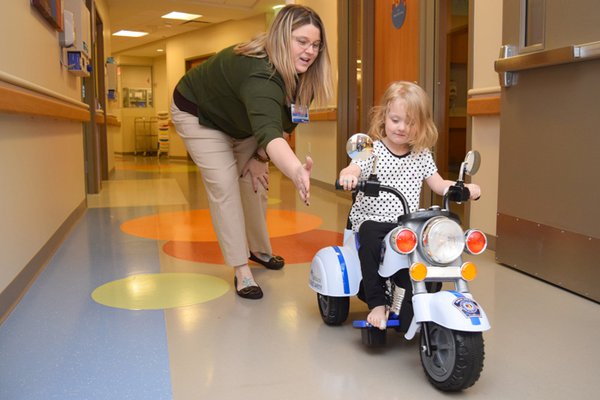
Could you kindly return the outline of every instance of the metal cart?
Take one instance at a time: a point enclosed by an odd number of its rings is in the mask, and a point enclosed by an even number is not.
[[[153,154],[157,152],[158,142],[157,117],[136,117],[134,120],[135,147],[134,154],[143,153],[143,155]]]

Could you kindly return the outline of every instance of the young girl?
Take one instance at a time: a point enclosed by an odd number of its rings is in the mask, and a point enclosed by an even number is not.
[[[411,210],[403,210],[396,196],[382,191],[378,197],[367,197],[362,193],[358,193],[350,213],[350,219],[353,231],[358,233],[361,245],[358,251],[361,264],[366,303],[371,311],[366,320],[373,326],[385,329],[388,315],[385,296],[385,281],[378,273],[381,243],[386,234],[395,227],[399,216],[417,210],[423,179],[433,191],[441,196],[455,182],[443,179],[438,173],[430,149],[437,140],[438,133],[432,118],[428,95],[417,85],[409,82],[400,81],[391,84],[385,92],[380,106],[373,107],[368,135],[374,140],[373,152],[377,159],[376,172],[381,184],[394,187],[404,194]],[[339,183],[347,190],[354,189],[359,179],[365,179],[371,174],[375,157],[371,157],[365,160],[354,160],[340,172]],[[480,187],[474,184],[466,184],[470,191],[472,200],[480,197]]]

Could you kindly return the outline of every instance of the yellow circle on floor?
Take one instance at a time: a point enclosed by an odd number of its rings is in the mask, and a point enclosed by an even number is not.
[[[222,279],[208,275],[189,273],[159,273],[157,274],[140,274],[107,283],[95,289],[91,296],[97,303],[111,307],[132,310],[156,310],[187,306],[207,302],[223,295],[229,290],[229,285]]]

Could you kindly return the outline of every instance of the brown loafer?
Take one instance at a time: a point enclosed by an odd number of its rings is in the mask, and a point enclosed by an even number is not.
[[[253,261],[262,265],[268,269],[274,270],[278,270],[282,268],[285,264],[285,263],[284,259],[280,256],[274,255],[267,261],[265,261],[257,257],[251,252],[250,251],[250,255],[249,260]]]
[[[238,291],[237,286],[237,277],[234,276],[234,285],[237,295],[243,298],[250,299],[259,299],[263,297],[263,293],[261,288],[257,285],[248,285]]]

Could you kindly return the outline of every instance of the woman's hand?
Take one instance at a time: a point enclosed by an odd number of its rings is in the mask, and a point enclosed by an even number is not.
[[[306,163],[297,168],[296,172],[292,180],[298,191],[300,197],[306,205],[310,205],[310,176],[312,171],[313,161],[310,156],[306,156]]]
[[[469,183],[470,184],[465,184],[465,188],[466,187],[469,189],[470,193],[470,199],[473,200],[477,200],[480,198],[481,194],[481,190],[480,188],[477,184]]]
[[[277,138],[270,141],[267,145],[266,152],[277,168],[292,181],[296,188],[302,201],[309,206],[310,190],[310,177],[313,165],[313,160],[307,155],[306,162],[302,164],[290,147],[288,143],[282,138]]]
[[[251,159],[247,162],[242,171],[242,177],[249,173],[250,173],[252,183],[254,191],[257,192],[259,184],[263,186],[267,191],[269,187],[269,167],[268,163],[259,161],[253,158],[249,158]]]

